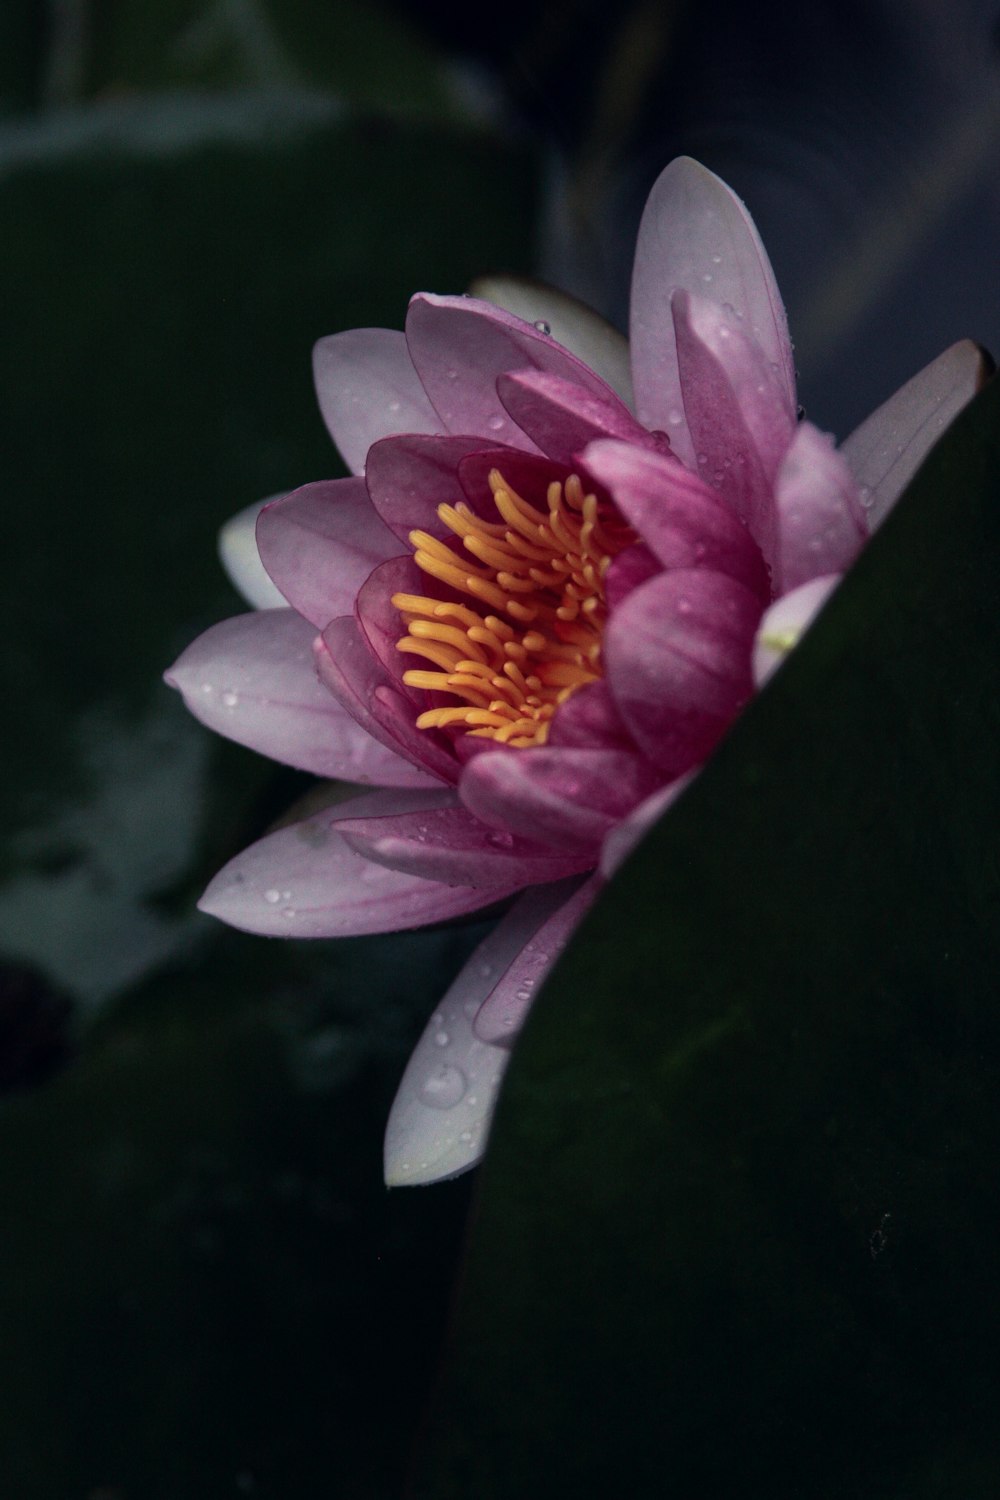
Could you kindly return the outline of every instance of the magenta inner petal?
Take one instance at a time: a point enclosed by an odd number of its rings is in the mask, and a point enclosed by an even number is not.
[[[702,570],[688,570],[661,574],[632,593],[612,616],[605,634],[604,657],[608,684],[628,729],[643,752],[666,773],[679,775],[707,754],[752,693],[751,657],[756,627],[761,614],[761,602],[742,585],[727,576]]]
[[[331,621],[315,648],[316,667],[321,680],[344,707],[368,733],[419,768],[451,784],[457,780],[459,767],[442,736],[433,731],[421,731],[416,728],[414,707],[375,655],[355,618],[351,616]]]
[[[646,447],[662,446],[666,440],[655,438],[637,422],[628,409],[610,389],[601,394],[541,370],[501,375],[497,382],[498,395],[504,406],[522,431],[547,455],[569,466],[575,457],[589,442],[602,438],[615,438]]]
[[[546,745],[551,748],[635,750],[605,682],[597,681],[586,685],[579,689],[556,709]]]
[[[477,757],[463,768],[458,791],[463,804],[478,818],[496,828],[559,849],[586,855],[590,864],[595,863],[601,841],[613,824],[653,790],[659,778],[654,770],[638,756],[622,750],[552,748],[547,746],[517,750],[497,750]]]
[[[591,445],[584,454],[585,467],[610,493],[618,509],[666,569],[701,567],[730,575],[767,601],[770,596],[769,578],[761,552],[729,503],[715,490],[672,458],[617,442],[602,442]]]
[[[374,444],[368,454],[365,477],[372,505],[385,524],[402,543],[408,543],[410,531],[420,529],[439,537],[450,537],[451,533],[438,516],[438,507],[442,502],[453,506],[469,500],[457,474],[461,459],[483,447],[482,438],[462,436],[429,436],[416,434],[390,438]]]

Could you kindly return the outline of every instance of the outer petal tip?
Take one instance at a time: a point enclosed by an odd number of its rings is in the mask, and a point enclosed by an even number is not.
[[[266,572],[260,557],[256,539],[256,524],[261,511],[281,496],[272,495],[241,510],[223,525],[219,533],[218,548],[221,563],[230,580],[243,598],[255,609],[267,609],[285,607],[285,598]]]

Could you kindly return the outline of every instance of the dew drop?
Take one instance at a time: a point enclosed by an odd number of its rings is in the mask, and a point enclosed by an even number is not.
[[[859,490],[859,498],[863,507],[867,509],[871,508],[873,504],[873,492],[871,488],[867,486],[862,486]]]
[[[457,381],[459,373],[457,369],[453,368],[447,371],[447,378],[452,381]]]
[[[716,254],[711,257],[713,264],[717,265],[721,264],[722,260],[721,255]]]
[[[388,405],[388,412],[394,415],[399,413],[401,409],[401,403],[398,401],[391,401]]]
[[[277,904],[281,899],[281,892],[275,888],[270,888],[264,892],[264,901],[270,904]]]
[[[465,1095],[467,1082],[462,1070],[450,1064],[444,1064],[428,1075],[419,1091],[422,1102],[433,1108],[450,1109],[459,1103]]]
[[[281,915],[289,920],[294,919],[297,915],[296,909],[291,906],[285,906],[281,908]]]
[[[434,1044],[440,1047],[447,1047],[450,1041],[450,1036],[445,1030],[440,1030],[434,1037]]]
[[[201,686],[201,690],[203,694],[210,695],[213,691],[213,684],[209,682],[203,682]]]
[[[474,1135],[473,1131],[469,1130],[463,1130],[459,1136],[459,1140],[464,1144],[469,1144],[473,1141]]]
[[[227,708],[232,709],[238,705],[239,701],[239,695],[234,691],[228,690],[221,695],[222,704]]]
[[[551,326],[546,320],[536,320],[534,324],[535,329],[540,333],[544,335],[551,335]]]
[[[503,430],[506,424],[504,418],[498,416],[494,416],[488,420],[487,424],[490,430],[495,432],[499,432]]]
[[[699,465],[704,466],[708,464],[708,455],[705,453],[697,453],[697,460]]]
[[[680,426],[683,421],[683,413],[678,409],[673,409],[668,414],[667,420],[669,425],[675,427]]]
[[[466,1001],[463,1006],[464,1013],[467,1019],[473,1020],[477,1014],[480,1007],[481,1001],[473,998]]]
[[[702,277],[703,282],[707,283],[711,283],[714,279],[712,273],[704,273]]]
[[[479,964],[479,972],[482,978],[489,978],[493,972],[493,966],[489,963],[484,961]]]
[[[513,847],[514,839],[512,834],[508,832],[499,830],[495,830],[487,834],[487,842],[494,847],[504,849],[510,849]]]

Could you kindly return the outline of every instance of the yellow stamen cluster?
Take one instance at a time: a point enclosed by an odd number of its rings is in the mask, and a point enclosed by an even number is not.
[[[446,694],[453,702],[427,710],[417,718],[418,728],[448,728],[520,747],[545,743],[555,708],[578,688],[601,677],[601,646],[606,615],[604,577],[612,558],[635,538],[618,518],[602,514],[597,496],[585,492],[578,475],[547,485],[545,513],[518,495],[495,468],[488,477],[498,522],[483,521],[466,504],[438,506],[438,515],[464,549],[419,530],[409,534],[421,572],[474,601],[478,609],[459,601],[398,593],[392,597],[407,629],[397,649],[422,657],[437,670],[409,669],[403,679],[408,685]]]

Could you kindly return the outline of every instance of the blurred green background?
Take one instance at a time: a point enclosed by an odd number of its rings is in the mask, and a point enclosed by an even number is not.
[[[317,336],[357,324],[399,326],[413,290],[459,291],[483,271],[542,271],[624,321],[633,231],[651,178],[680,149],[702,156],[749,197],[788,297],[810,415],[842,432],[942,346],[967,333],[1000,346],[1000,301],[981,269],[999,235],[997,54],[991,16],[981,4],[769,7],[577,0],[455,15],[447,5],[336,0],[6,0],[0,15],[0,277],[3,317],[0,453],[7,532],[0,658],[7,711],[0,862],[0,1492],[11,1500],[175,1500],[397,1496],[435,1374],[469,1206],[469,1181],[388,1196],[381,1184],[381,1132],[401,1067],[430,1010],[484,925],[373,940],[282,945],[228,931],[193,910],[205,880],[309,785],[200,729],[159,681],[162,670],[203,627],[241,608],[214,556],[219,524],[252,499],[342,471],[314,407],[309,352]]]

